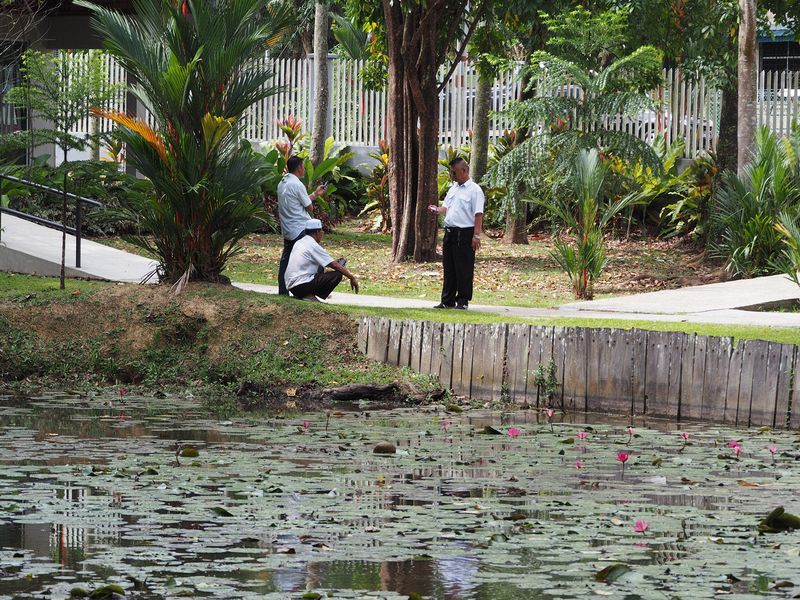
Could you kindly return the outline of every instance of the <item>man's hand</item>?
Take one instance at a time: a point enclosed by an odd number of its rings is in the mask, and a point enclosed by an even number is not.
[[[351,276],[350,280],[350,284],[353,291],[357,294],[359,293],[359,286],[357,278],[355,276]]]
[[[439,214],[440,210],[439,211],[439,206],[435,205],[429,205],[428,208],[431,213],[435,214]]]
[[[481,243],[480,237],[476,236],[473,236],[472,241],[472,247],[474,251],[478,251],[480,247]]]
[[[323,185],[319,185],[314,192],[314,196],[315,198],[323,195],[325,191],[326,187]]]

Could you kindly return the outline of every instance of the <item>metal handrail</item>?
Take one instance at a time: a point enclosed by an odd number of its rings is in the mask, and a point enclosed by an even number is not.
[[[81,196],[31,181],[0,173],[0,196],[2,192],[2,180],[6,180],[21,184],[45,192],[76,200],[76,228],[69,227],[64,223],[60,223],[43,218],[0,206],[0,233],[2,229],[2,223],[1,216],[4,212],[35,223],[53,228],[75,236],[76,242],[76,269],[81,267],[82,212],[82,203],[104,208],[104,204],[98,200]],[[66,175],[65,177],[65,188],[66,186]]]

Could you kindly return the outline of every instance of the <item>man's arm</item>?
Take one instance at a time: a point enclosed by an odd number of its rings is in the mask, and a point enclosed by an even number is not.
[[[434,205],[432,204],[428,206],[431,213],[442,215],[446,215],[447,209],[447,207],[442,205],[443,206]]]
[[[483,220],[483,213],[476,213],[474,220],[474,235],[472,240],[472,244],[473,250],[477,251],[480,247],[481,241],[482,228]]]
[[[351,287],[355,292],[355,293],[359,293],[359,285],[356,277],[344,266],[340,262],[336,261],[333,261],[326,266],[338,271],[345,277],[349,279]]]

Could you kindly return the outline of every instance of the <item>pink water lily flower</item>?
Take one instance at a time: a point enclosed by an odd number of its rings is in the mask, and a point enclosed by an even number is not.
[[[521,433],[519,429],[515,427],[510,427],[507,431],[509,437],[514,438],[518,437]]]
[[[312,424],[308,421],[304,421],[303,424],[303,428],[307,430],[310,426]]]
[[[584,463],[579,459],[578,458],[575,462],[575,468],[579,470],[583,468],[584,467]]]
[[[120,388],[119,390],[119,394],[120,396],[124,396],[127,394],[127,390],[124,388]]]
[[[680,436],[684,441],[688,441],[689,438],[689,434],[686,432],[682,432],[680,435]]]
[[[626,452],[622,451],[619,451],[617,455],[616,460],[624,464],[625,463],[629,460],[630,456],[630,454]]]
[[[775,443],[773,441],[768,448],[769,452],[773,455],[773,458],[778,449]]]
[[[447,433],[449,428],[451,424],[451,422],[447,420],[443,420],[445,421],[442,421],[441,426],[445,433]]]
[[[547,408],[546,411],[548,418],[552,418],[554,414],[554,410],[551,408]]]
[[[644,534],[649,528],[649,524],[647,521],[639,519],[640,520],[636,520],[634,528],[635,532]]]
[[[584,440],[587,436],[588,435],[587,432],[583,431],[579,431],[577,435],[580,440]]]
[[[737,440],[732,440],[727,443],[727,447],[732,448],[740,447],[740,442],[736,441]]]

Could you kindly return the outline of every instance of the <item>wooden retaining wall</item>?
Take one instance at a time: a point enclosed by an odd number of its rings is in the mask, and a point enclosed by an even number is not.
[[[541,365],[555,364],[558,386],[556,404],[568,410],[577,410],[703,420],[742,426],[800,427],[800,367],[797,346],[756,340],[734,343],[731,337],[708,337],[676,332],[550,327],[515,324],[474,325],[364,317],[359,321],[359,348],[372,359],[438,376],[442,385],[451,388],[456,394],[487,400],[507,400],[538,407],[547,403],[534,381],[534,372]]]

